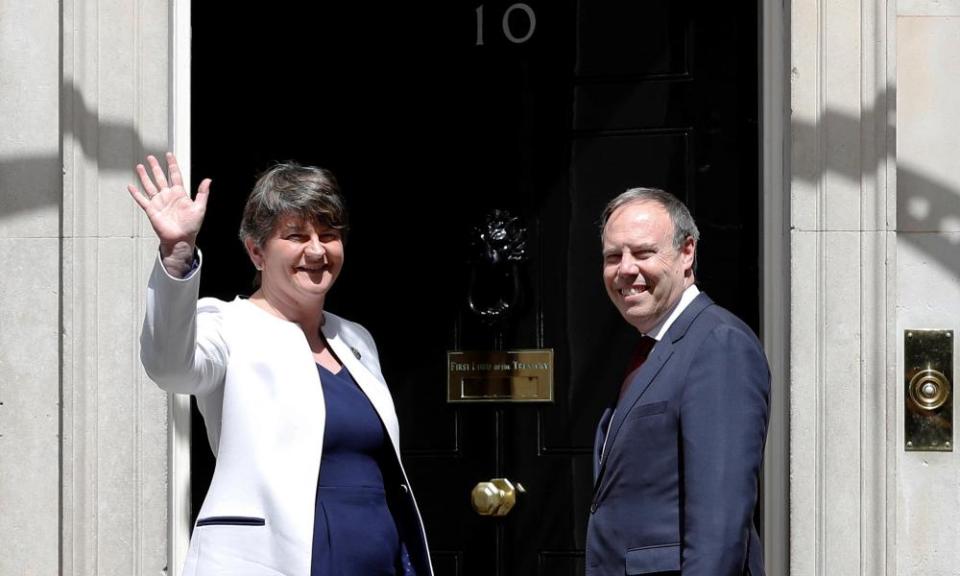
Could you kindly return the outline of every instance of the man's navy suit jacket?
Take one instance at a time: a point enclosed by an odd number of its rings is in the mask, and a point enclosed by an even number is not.
[[[683,576],[763,576],[762,551],[753,519],[758,496],[759,477],[768,421],[770,377],[766,359],[757,338],[747,325],[700,293],[678,317],[652,351],[645,363],[631,375],[632,381],[615,408],[606,410],[598,428],[594,457],[595,484],[586,544],[587,576],[683,572]]]

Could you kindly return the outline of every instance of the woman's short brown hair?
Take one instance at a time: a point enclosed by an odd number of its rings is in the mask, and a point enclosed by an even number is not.
[[[239,233],[241,241],[252,240],[256,246],[262,247],[284,217],[295,216],[318,225],[323,225],[337,230],[345,240],[348,229],[348,217],[345,203],[334,175],[326,169],[310,166],[304,166],[291,162],[275,164],[259,177],[245,205]]]

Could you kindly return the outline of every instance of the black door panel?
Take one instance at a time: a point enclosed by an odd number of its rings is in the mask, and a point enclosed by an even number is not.
[[[371,4],[350,2],[278,2],[231,6],[228,27],[220,7],[193,3],[193,176],[214,178],[207,221],[199,242],[205,253],[202,293],[226,298],[248,291],[253,271],[236,236],[242,205],[257,173],[274,161],[292,159],[333,169],[347,196],[352,222],[344,271],[328,300],[328,309],[365,325],[374,335],[399,414],[405,463],[425,519],[437,575],[580,575],[592,484],[591,451],[596,421],[617,390],[636,337],[609,302],[601,285],[598,218],[606,201],[630,186],[663,186],[688,202],[702,230],[697,272],[700,287],[757,329],[759,314],[759,225],[757,132],[757,6],[752,3],[717,5],[679,0],[644,1],[428,2]],[[456,349],[490,349],[501,344],[506,348],[553,348],[556,398],[552,404],[447,404],[445,352]],[[467,307],[471,229],[492,209],[507,209],[527,227],[527,261],[518,268],[524,297],[512,319],[496,330],[485,325]],[[475,483],[503,476],[526,487],[515,508],[504,518],[479,517],[471,508],[469,494]],[[196,430],[194,507],[199,508],[210,466],[202,429]]]

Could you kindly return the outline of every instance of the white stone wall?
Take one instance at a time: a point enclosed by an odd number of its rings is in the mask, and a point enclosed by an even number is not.
[[[60,467],[60,364],[59,347],[60,315],[60,207],[61,181],[59,155],[59,3],[21,0],[0,2],[0,261],[4,265],[0,278],[0,542],[4,543],[0,559],[0,575],[57,574],[59,563]]]
[[[61,98],[63,124],[62,271],[63,508],[62,533],[62,573],[67,574],[160,574],[167,566],[167,399],[141,373],[137,346],[146,278],[155,253],[150,231],[124,189],[133,177],[132,168],[146,152],[159,153],[166,149],[168,126],[168,4],[119,0],[77,0],[63,3],[63,74]]]
[[[5,266],[0,278],[0,544],[0,576],[45,575],[160,575],[167,571],[168,399],[143,376],[136,353],[146,279],[156,251],[152,235],[123,188],[134,177],[131,168],[146,151],[163,152],[168,142],[169,45],[168,2],[5,0],[0,3],[0,260]]]
[[[890,508],[897,475],[891,428],[893,406],[895,278],[895,169],[890,159],[893,152],[893,57],[890,5],[880,0],[794,0],[791,5],[790,106],[790,426],[790,573],[800,575],[868,575],[891,574],[892,531],[897,519]]]
[[[791,337],[790,342],[791,574],[954,575],[960,573],[960,458],[956,453],[909,452],[904,451],[903,338],[906,329],[952,329],[960,336],[960,46],[960,0],[903,0],[896,2],[805,0],[791,3]]]
[[[897,231],[897,323],[898,371],[891,385],[897,387],[896,436],[899,478],[896,505],[898,520],[896,536],[898,574],[956,575],[960,567],[960,452],[904,452],[903,335],[906,329],[950,329],[960,337],[960,151],[960,2],[932,2],[913,0],[899,4],[897,20]],[[954,398],[954,414],[960,412]],[[955,367],[959,361],[954,346]]]

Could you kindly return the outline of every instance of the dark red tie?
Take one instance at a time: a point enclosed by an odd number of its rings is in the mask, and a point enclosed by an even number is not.
[[[627,374],[621,385],[618,400],[625,394],[636,371],[646,360],[657,341],[653,338],[645,335],[641,338],[631,358]]]

